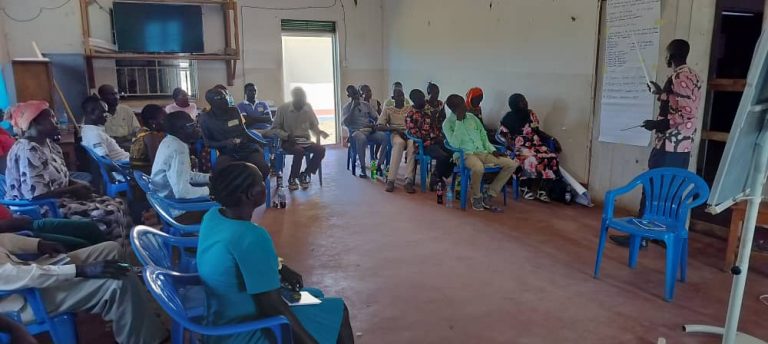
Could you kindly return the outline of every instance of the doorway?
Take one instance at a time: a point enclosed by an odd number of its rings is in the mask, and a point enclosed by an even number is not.
[[[336,144],[339,139],[339,122],[337,113],[338,105],[338,76],[338,63],[335,32],[308,32],[284,31],[282,35],[283,65],[283,88],[285,100],[290,101],[292,88],[301,87],[305,90],[307,98],[318,118],[320,128],[329,134],[329,137],[321,140],[322,144]]]

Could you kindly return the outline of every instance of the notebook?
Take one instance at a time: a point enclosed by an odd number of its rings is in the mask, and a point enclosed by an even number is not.
[[[290,306],[295,306],[314,305],[322,303],[323,302],[312,295],[308,292],[304,291],[300,291],[301,296],[300,300],[297,302],[293,302],[293,303],[286,301]]]

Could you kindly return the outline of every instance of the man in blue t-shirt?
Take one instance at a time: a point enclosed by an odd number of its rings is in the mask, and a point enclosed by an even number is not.
[[[237,105],[238,110],[246,116],[249,129],[265,130],[271,128],[273,120],[271,112],[267,103],[257,100],[256,97],[258,93],[256,86],[252,83],[248,83],[244,86],[245,100]]]

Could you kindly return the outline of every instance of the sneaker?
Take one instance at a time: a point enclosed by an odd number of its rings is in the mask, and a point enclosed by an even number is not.
[[[414,185],[412,182],[407,182],[409,183],[406,183],[404,188],[407,193],[412,194],[416,192]]]
[[[388,192],[393,192],[395,188],[395,184],[394,181],[388,181],[386,184],[385,191]]]
[[[302,172],[299,177],[299,182],[302,189],[306,189],[309,188],[310,184],[310,176],[306,172]]]
[[[486,209],[493,207],[493,197],[487,193],[483,195],[483,203]]]
[[[299,184],[296,178],[290,178],[288,184],[288,188],[290,191],[294,191],[299,189]]]
[[[523,187],[519,189],[523,195],[523,198],[527,200],[532,200],[536,198],[535,195],[532,190],[529,189],[525,187]]]
[[[364,179],[369,179],[369,176],[365,173],[361,173],[357,176],[359,176],[359,178]]]
[[[481,211],[485,210],[486,208],[482,197],[477,197],[479,198],[473,198],[472,201],[472,207],[474,210]]]

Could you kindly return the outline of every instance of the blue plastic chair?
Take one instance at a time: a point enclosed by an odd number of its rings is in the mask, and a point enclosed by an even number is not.
[[[460,176],[460,185],[461,189],[460,198],[460,205],[462,210],[466,209],[468,198],[471,173],[470,169],[465,164],[465,155],[464,150],[451,146],[447,140],[445,140],[445,147],[452,151],[459,154],[459,158],[453,172],[453,175],[450,187],[453,190],[455,187],[456,176]],[[501,171],[501,167],[497,166],[485,166],[484,171],[485,174],[490,173],[497,173]],[[501,190],[503,197],[504,205],[507,206],[507,189],[506,184]]]
[[[189,211],[206,211],[217,206],[219,204],[204,197],[192,199],[168,199],[160,196],[153,192],[147,194],[147,199],[150,205],[158,215],[163,225],[163,229],[165,232],[175,236],[190,235],[196,235],[200,229],[200,224],[181,224],[174,219],[173,212],[178,211],[186,212]]]
[[[275,158],[275,169],[282,174],[286,165],[285,160],[286,155],[288,155],[281,147],[280,139],[276,137],[272,138],[264,138],[269,141],[272,147],[272,154]],[[320,186],[324,186],[323,185],[322,163],[317,172]],[[303,155],[307,165],[310,162],[312,155],[308,152]],[[318,139],[318,144],[320,144]]]
[[[347,126],[348,134],[349,132],[348,145],[347,170],[351,170],[351,171],[354,176],[357,176],[357,155],[356,148],[352,141],[352,136],[355,132],[351,128]],[[375,151],[376,143],[369,141],[368,143],[370,156],[375,160]],[[364,173],[365,171],[365,166],[360,167]],[[384,149],[384,147],[381,148]]]
[[[418,138],[414,136],[408,131],[406,131],[406,135],[409,140],[412,141],[415,146],[418,150],[413,158],[419,165],[419,169],[421,189],[422,192],[426,192],[427,188],[427,179],[432,167],[431,164],[433,158],[424,152],[424,147],[423,140]],[[409,174],[412,171],[408,171]]]
[[[184,274],[166,270],[153,266],[148,266],[143,273],[144,279],[151,294],[164,310],[174,321],[171,331],[173,343],[182,343],[185,330],[207,336],[218,336],[229,335],[260,330],[270,330],[274,335],[275,343],[279,344],[286,343],[292,343],[292,335],[289,322],[285,317],[277,316],[244,323],[218,326],[210,326],[202,325],[203,319],[196,311],[190,311],[186,305],[180,292],[189,287],[203,285],[198,274]]]
[[[78,344],[78,338],[75,320],[75,314],[71,313],[64,313],[53,315],[48,314],[38,289],[31,288],[12,291],[0,291],[0,297],[4,297],[15,294],[20,295],[25,298],[28,305],[33,310],[34,320],[24,326],[33,335],[49,332],[54,344]],[[3,314],[14,320],[21,323],[21,318],[18,312]],[[10,337],[0,332],[0,344],[5,344],[10,343]]]
[[[131,245],[135,254],[142,266],[154,266],[173,271],[184,273],[197,273],[196,260],[196,256],[185,249],[196,249],[198,245],[198,237],[183,237],[173,236],[150,227],[142,225],[138,225],[132,230],[130,238]],[[173,249],[178,249],[179,253],[179,260],[174,260]]]
[[[674,168],[659,168],[647,171],[635,178],[628,184],[620,188],[608,191],[605,197],[605,204],[594,272],[594,277],[599,278],[600,266],[608,232],[611,228],[630,235],[630,250],[628,264],[630,268],[635,269],[642,238],[665,241],[666,247],[665,300],[672,301],[678,266],[680,270],[680,280],[684,282],[686,278],[688,239],[688,231],[686,224],[691,209],[705,202],[709,194],[709,189],[705,181],[695,174],[684,169]],[[641,218],[628,217],[618,218],[614,217],[615,198],[633,191],[638,186],[642,187],[645,195],[644,212]]]
[[[14,213],[28,216],[34,219],[43,219],[43,212],[40,210],[47,207],[49,211],[48,214],[50,218],[61,218],[63,217],[59,210],[57,200],[52,198],[48,199],[30,200],[6,200],[6,180],[4,175],[0,174],[0,204],[1,204],[7,207]]]
[[[104,189],[107,196],[112,197],[117,197],[120,192],[125,192],[128,198],[132,200],[132,195],[131,188],[129,183],[130,179],[129,166],[127,166],[127,162],[117,162],[98,154],[86,145],[81,145],[98,166],[104,183]],[[113,172],[121,176],[122,180],[114,177]]]

